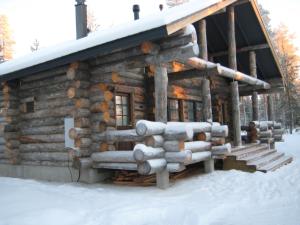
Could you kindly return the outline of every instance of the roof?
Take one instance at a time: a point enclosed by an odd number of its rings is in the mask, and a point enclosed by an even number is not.
[[[223,9],[229,5],[236,3],[236,33],[237,49],[244,47],[255,45],[267,45],[267,48],[257,49],[258,78],[265,80],[271,78],[280,78],[282,73],[278,61],[277,57],[261,17],[255,0],[248,1],[242,0],[200,0],[194,1],[136,20],[107,29],[98,31],[84,38],[60,44],[49,48],[43,49],[20,58],[6,62],[0,65],[0,80],[9,80],[40,72],[76,61],[80,61],[101,55],[108,54],[115,50],[126,47],[133,47],[147,40],[150,41],[164,38],[190,24],[200,20],[206,17],[207,23],[207,36],[209,53],[212,54],[228,50],[227,39],[227,24],[226,13],[216,13]],[[238,70],[249,75],[249,61],[247,52],[238,53]],[[214,61],[228,67],[227,59],[227,55],[222,55],[214,58]]]
[[[247,74],[250,74],[249,67],[249,56],[248,51],[238,51],[244,48],[250,50],[249,46],[255,47],[258,79],[266,80],[276,78],[281,78],[282,71],[278,60],[277,54],[275,51],[259,11],[258,6],[256,1],[243,1],[235,6],[236,24],[236,35],[237,57],[238,70]],[[215,55],[214,61],[228,67],[228,59],[227,54],[221,54],[226,52],[228,48],[227,31],[227,22],[226,13],[221,13],[210,16],[206,19],[207,23],[207,30],[208,48],[210,54]]]
[[[195,1],[157,13],[139,20],[133,21],[110,28],[98,31],[84,38],[60,44],[53,47],[42,49],[25,56],[0,64],[0,80],[5,80],[18,78],[27,74],[39,72],[55,66],[63,65],[78,60],[84,60],[90,57],[96,57],[98,52],[110,54],[108,53],[121,45],[126,46],[136,45],[140,40],[153,40],[165,37],[175,32],[190,23],[203,18],[236,1],[236,0],[203,0],[199,1]]]

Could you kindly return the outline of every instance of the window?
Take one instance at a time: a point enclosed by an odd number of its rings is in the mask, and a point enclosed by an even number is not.
[[[130,126],[131,122],[130,107],[130,94],[122,93],[117,93],[115,97],[116,111],[116,122],[117,126]]]
[[[34,112],[34,101],[28,101],[30,102],[26,102],[26,113],[30,113]]]
[[[175,99],[168,99],[168,120],[171,121],[180,121],[179,103],[179,100]]]
[[[202,103],[197,101],[186,101],[187,107],[187,120],[192,122],[195,121],[203,121],[202,107]]]
[[[192,122],[197,120],[195,120],[196,114],[195,116],[196,112],[196,106],[195,102],[191,101],[187,101],[187,120]]]

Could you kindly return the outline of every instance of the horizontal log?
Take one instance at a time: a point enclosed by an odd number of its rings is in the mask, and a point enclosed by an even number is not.
[[[263,143],[270,144],[274,142],[274,138],[261,138],[259,139],[261,143]]]
[[[85,148],[90,147],[92,143],[92,139],[88,138],[78,138],[76,139],[75,140],[75,147],[80,148]]]
[[[70,87],[67,91],[67,95],[70,99],[77,98],[87,98],[89,96],[89,92],[87,90],[74,88],[75,87]]]
[[[154,148],[162,147],[164,142],[164,140],[162,136],[160,135],[154,135],[146,137],[145,142],[146,145],[149,146],[153,147]]]
[[[195,139],[199,141],[210,141],[211,139],[211,133],[207,132],[199,132],[201,133],[197,133],[195,136]]]
[[[192,140],[193,138],[193,129],[189,126],[187,126],[184,124],[176,122],[168,122],[166,127],[165,129],[164,138],[167,140]]]
[[[101,163],[93,162],[93,163],[92,167],[95,168],[109,169],[118,170],[129,170],[136,171],[137,169],[137,164],[135,163]]]
[[[91,129],[87,128],[71,128],[69,131],[69,137],[72,139],[74,139],[86,137],[90,136],[91,132]]]
[[[132,141],[136,142],[140,142],[144,140],[144,137],[137,135],[135,128],[130,130],[118,130],[106,131],[101,134],[96,135],[92,135],[94,141],[106,141],[119,142],[117,141],[128,142]]]
[[[134,163],[135,161],[134,157],[133,156],[133,151],[107,151],[105,152],[93,153],[91,156],[93,162],[117,162],[130,163]]]
[[[28,127],[20,129],[21,134],[24,135],[37,135],[54,134],[60,134],[64,133],[64,125],[60,125],[56,126],[51,126],[33,127]]]
[[[175,162],[183,163],[187,163],[191,161],[192,159],[192,152],[189,150],[183,150],[185,151],[177,152],[166,152],[165,155],[165,159],[166,159],[168,163],[177,163]]]
[[[136,161],[140,163],[140,162],[144,162],[147,160],[152,159],[163,158],[164,156],[164,149],[162,148],[154,148],[147,146],[143,144],[136,144],[133,151],[133,156]]]
[[[192,159],[189,161],[184,163],[184,165],[188,165],[200,162],[205,161],[211,158],[211,152],[207,151],[203,151],[205,152],[198,152],[192,153]]]
[[[22,160],[21,163],[23,165],[40,166],[57,167],[69,167],[70,165],[71,164],[67,161],[43,161],[33,160],[35,161]]]
[[[19,146],[20,152],[56,152],[62,152],[66,151],[65,144],[64,142],[59,143],[55,143],[54,142],[50,143],[38,143],[22,144]]]
[[[184,145],[184,149],[192,151],[193,153],[197,152],[208,151],[211,149],[211,144],[210,142],[198,141],[195,141],[191,142],[185,142]]]
[[[218,75],[219,71],[217,66],[209,69],[201,70],[199,70],[195,69],[182,71],[171,73],[168,74],[169,82],[171,83],[175,81],[179,81],[185,79],[202,78],[204,78],[210,76]]]
[[[253,77],[226,67],[222,66],[218,64],[212,63],[199,58],[193,57],[194,58],[190,58],[187,62],[187,64],[193,67],[201,70],[206,69],[210,69],[216,66],[218,67],[218,74],[225,77],[250,84],[252,85],[259,86],[265,89],[269,89],[271,85],[263,81]]]
[[[75,118],[74,122],[74,126],[80,128],[89,128],[91,126],[90,119],[88,118],[81,117],[79,118]]]
[[[31,127],[36,127],[51,126],[55,126],[64,125],[64,117],[51,117],[47,118],[47,117],[45,118],[40,118],[28,120],[23,120],[19,122],[20,129],[25,129]]]
[[[25,160],[31,160],[36,161],[34,160],[40,161],[68,161],[69,159],[69,154],[66,152],[35,152],[33,153],[23,153],[22,155],[22,159]]]
[[[259,136],[259,137],[264,138],[271,138],[272,136],[272,131],[270,130],[266,130],[268,131],[260,131]]]
[[[285,131],[284,129],[274,129],[273,131],[273,135],[283,135]]]
[[[65,141],[65,137],[64,134],[50,134],[48,135],[29,135],[23,136],[25,135],[20,136],[20,142],[25,144],[28,143],[50,143],[54,142],[55,143],[63,142]]]
[[[185,141],[171,140],[170,141],[166,141],[163,143],[163,147],[165,151],[170,152],[180,152],[180,151],[184,150],[185,147],[184,142]]]
[[[181,163],[167,163],[167,169],[170,173],[179,172],[180,172],[186,169],[185,165]]]
[[[219,126],[214,126],[214,124],[211,128],[211,136],[214,137],[227,137],[228,135],[228,127],[227,125]]]
[[[86,109],[90,108],[90,100],[86,98],[78,98],[80,99],[76,99],[75,102],[75,107],[78,108],[88,108]]]
[[[147,160],[147,161],[141,164],[138,164],[138,172],[143,175],[148,175],[153,174],[159,172],[160,172],[166,168],[167,164],[167,163],[165,159],[150,159],[152,160]]]
[[[283,139],[282,135],[274,135],[273,137],[275,142],[278,142],[283,140]]]
[[[211,140],[212,145],[214,146],[218,145],[222,145],[226,143],[226,139],[222,137],[212,137]]]
[[[136,133],[141,136],[159,135],[163,133],[166,127],[166,124],[161,122],[153,122],[145,120],[139,120],[136,125]]]
[[[32,113],[20,114],[21,119],[28,120],[40,118],[58,117],[64,117],[70,115],[74,108],[73,106],[70,106],[66,107],[59,107],[55,108],[55,110],[52,109],[38,110]]]
[[[228,143],[227,144],[219,146],[213,146],[211,152],[212,150],[212,154],[215,155],[225,155],[230,153],[231,151],[231,145],[232,144]]]

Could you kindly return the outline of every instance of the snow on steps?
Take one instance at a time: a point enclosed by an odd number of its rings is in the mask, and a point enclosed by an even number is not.
[[[268,144],[264,144],[254,143],[256,144],[251,144],[233,149],[232,154],[228,155],[226,159],[224,159],[224,166],[223,164],[225,170],[235,169],[250,172],[260,171],[263,172],[273,171],[279,168],[284,165],[289,163],[292,161],[292,157],[283,155],[285,154],[278,152],[274,149],[269,149]]]

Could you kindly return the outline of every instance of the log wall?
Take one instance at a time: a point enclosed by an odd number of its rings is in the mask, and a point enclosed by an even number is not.
[[[19,102],[18,107],[20,112],[19,119],[17,124],[19,129],[19,149],[21,160],[21,164],[26,165],[64,166],[67,166],[69,158],[68,151],[65,147],[64,128],[64,117],[72,117],[74,112],[74,101],[67,96],[67,90],[70,85],[74,85],[73,81],[67,78],[67,67],[63,67],[21,79],[18,92],[18,98]],[[30,111],[28,103],[33,101],[33,112]]]

